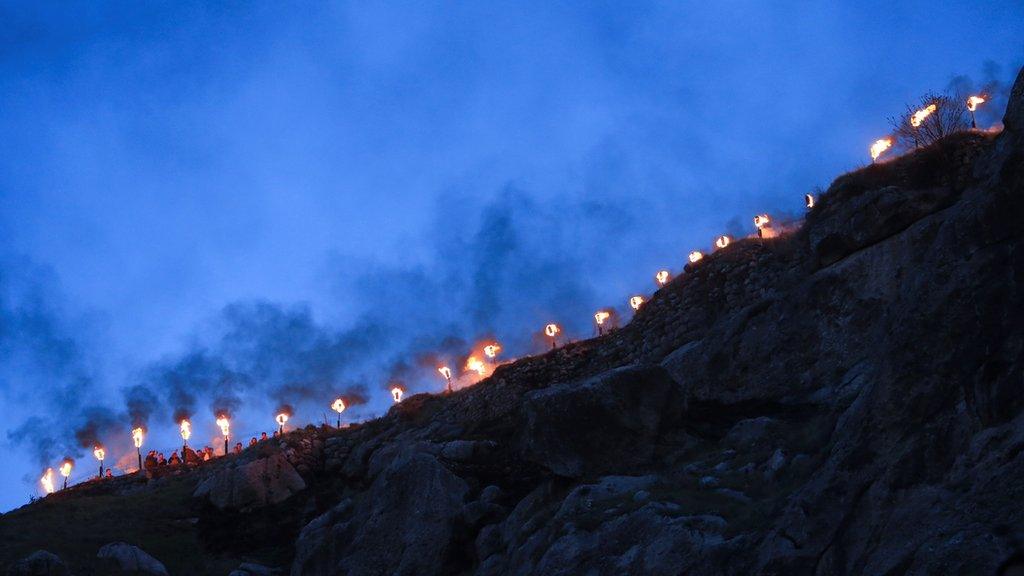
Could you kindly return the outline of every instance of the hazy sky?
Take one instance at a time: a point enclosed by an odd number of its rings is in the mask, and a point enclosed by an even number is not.
[[[84,459],[75,474],[83,479],[95,466],[74,435],[89,427],[107,435],[127,424],[125,393],[146,403],[152,446],[170,451],[176,440],[170,411],[190,401],[203,438],[214,436],[212,406],[223,400],[234,408],[242,432],[269,430],[270,413],[279,401],[297,405],[296,422],[319,421],[333,391],[361,389],[370,398],[363,415],[387,409],[382,382],[399,375],[416,391],[443,384],[416,362],[423,353],[460,353],[481,336],[495,336],[513,357],[535,350],[531,331],[554,319],[576,337],[589,336],[591,311],[653,289],[652,274],[661,267],[681,269],[686,254],[724,231],[743,232],[756,211],[800,214],[803,194],[866,162],[868,143],[888,132],[887,118],[926,91],[996,79],[1009,83],[1024,60],[1024,6],[1019,2],[824,2],[534,3],[343,3],[246,2],[220,7],[198,2],[63,3],[49,10],[33,2],[0,2],[0,400],[5,408],[0,511],[26,502],[42,469],[66,454]],[[123,457],[129,440],[121,431],[102,439]],[[990,124],[1002,110],[982,109],[982,123]]]

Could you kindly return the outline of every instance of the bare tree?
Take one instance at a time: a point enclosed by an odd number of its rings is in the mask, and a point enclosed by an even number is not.
[[[918,106],[909,105],[903,114],[889,119],[892,126],[896,145],[903,149],[912,149],[930,144],[950,134],[970,129],[970,122],[966,106],[966,98],[958,94],[939,94],[929,93],[921,98]]]

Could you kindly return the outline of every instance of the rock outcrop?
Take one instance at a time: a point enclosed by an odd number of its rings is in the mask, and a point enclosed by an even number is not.
[[[305,481],[282,452],[246,463],[236,463],[221,469],[201,483],[194,492],[194,497],[207,499],[213,506],[221,510],[229,509],[242,510],[254,507],[280,503],[306,488]]]
[[[112,561],[123,574],[127,574],[151,576],[168,576],[168,572],[161,562],[138,547],[121,542],[104,545],[97,554],[98,558]]]
[[[71,576],[71,572],[61,559],[55,554],[42,550],[38,550],[9,567],[6,572],[7,576]]]

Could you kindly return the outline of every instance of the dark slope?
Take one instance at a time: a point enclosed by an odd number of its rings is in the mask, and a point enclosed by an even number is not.
[[[420,395],[407,399],[382,419],[345,431],[305,430],[284,441],[168,480],[82,489],[47,499],[0,518],[4,564],[42,547],[63,555],[81,571],[91,569],[88,554],[113,537],[141,545],[165,562],[173,573],[226,573],[222,567],[247,558],[291,565],[292,575],[335,574],[989,574],[1014,551],[1024,517],[1024,375],[1024,250],[1024,75],[1014,88],[1002,135],[960,134],[912,154],[839,177],[799,229],[776,240],[742,240],[698,263],[657,293],[629,325],[612,334],[502,366],[491,378],[448,397]],[[178,499],[174,522],[138,508],[137,524],[96,535],[88,520],[109,498]],[[41,537],[53,516],[70,510],[62,529],[78,536],[74,545]],[[161,556],[158,540],[179,537],[191,557]],[[205,481],[200,497],[181,497]],[[296,469],[305,487],[293,485]]]

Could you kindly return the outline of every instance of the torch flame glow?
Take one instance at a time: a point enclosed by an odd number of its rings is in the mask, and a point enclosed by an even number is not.
[[[701,260],[703,256],[702,252],[698,251],[694,251],[689,254],[689,260],[691,263],[695,263]]]
[[[55,491],[53,481],[53,469],[48,467],[43,476],[41,477],[40,481],[44,491],[46,494],[50,494]]]
[[[557,324],[552,323],[545,326],[545,334],[550,337],[555,337],[561,330]]]
[[[391,388],[391,392],[393,399],[395,403],[400,403],[402,399],[404,392],[400,387],[396,386]]]
[[[655,276],[656,281],[659,285],[664,286],[670,279],[670,272],[667,270],[660,270]]]
[[[230,421],[226,416],[222,415],[216,419],[216,423],[221,429],[222,436],[228,437],[230,432]]]
[[[70,459],[65,459],[62,463],[59,469],[61,475],[65,478],[69,477],[73,467],[73,463]]]
[[[722,235],[716,239],[715,243],[717,248],[721,249],[725,248],[729,245],[731,241],[730,237],[726,235]]]
[[[144,431],[142,427],[137,427],[132,430],[132,436],[134,445],[137,449],[141,447],[144,439]]]
[[[340,414],[346,409],[346,405],[343,399],[339,397],[339,398],[335,399],[331,406],[333,410]]]
[[[888,138],[883,138],[875,141],[870,148],[870,153],[873,161],[877,159],[878,157],[892,146],[892,140]]]
[[[815,197],[811,194],[806,194],[805,197],[805,203],[807,208],[810,209],[814,207],[815,203]]]
[[[937,105],[933,103],[922,109],[916,111],[910,118],[910,124],[915,128],[920,126],[925,119],[937,110]]]
[[[105,456],[105,452],[104,448],[100,446],[95,446],[93,453],[95,458],[99,461],[104,460]]]
[[[183,419],[180,424],[180,434],[183,440],[186,441],[190,438],[191,434],[191,424],[187,419]]]
[[[754,217],[753,221],[756,228],[760,229],[771,222],[770,216],[766,214],[762,214]]]
[[[466,364],[464,368],[465,371],[473,371],[480,375],[484,375],[486,371],[486,366],[480,359],[475,356],[471,355],[467,360]]]
[[[633,310],[638,310],[643,304],[645,300],[642,296],[637,295],[630,298],[629,303]]]
[[[602,310],[594,314],[595,322],[599,325],[603,325],[605,321],[610,317],[610,313]]]
[[[447,380],[451,380],[451,371],[449,367],[445,366],[442,366],[438,368],[438,372]]]
[[[984,97],[978,96],[970,96],[967,100],[967,109],[972,112],[976,111],[978,105],[983,103],[986,101]]]
[[[483,348],[484,353],[488,358],[493,359],[495,358],[502,348],[498,343],[494,343],[488,345]]]
[[[276,423],[280,426],[284,426],[287,422],[289,418],[288,414],[282,412],[277,415],[275,419]]]

